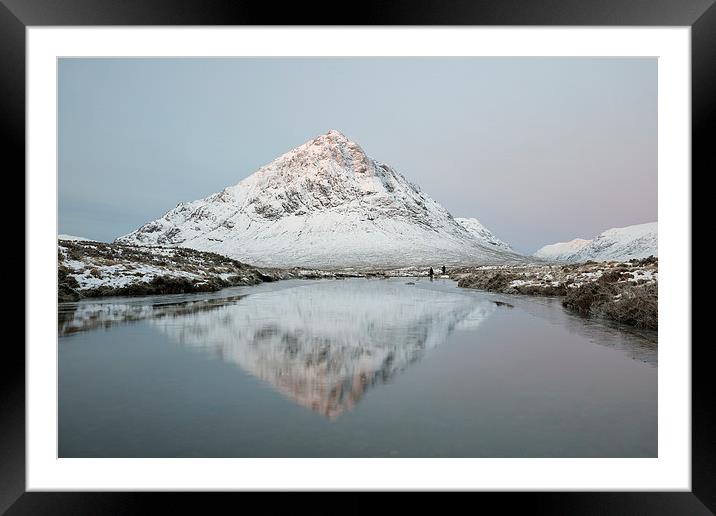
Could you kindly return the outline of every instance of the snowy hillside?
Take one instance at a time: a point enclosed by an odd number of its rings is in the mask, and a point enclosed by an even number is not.
[[[478,219],[474,218],[455,218],[455,220],[472,234],[476,238],[491,247],[511,252],[514,252],[508,243],[506,243],[497,238],[493,233],[480,223]]]
[[[65,234],[59,234],[58,236],[58,240],[71,241],[92,241],[92,239],[87,238],[83,237]]]
[[[84,239],[80,240],[59,240],[58,245],[58,301],[75,301],[83,297],[141,295],[193,292],[209,292],[230,286],[253,284],[280,278],[275,271],[259,270],[222,256],[189,249],[108,244]]]
[[[534,256],[555,261],[582,262],[590,260],[597,261],[605,261],[609,260],[624,261],[634,258],[645,258],[652,255],[658,257],[658,233],[657,222],[649,223],[609,229],[590,241],[581,241],[573,240],[575,249],[570,253],[566,246],[572,243],[548,245],[539,250]]]
[[[543,246],[543,247],[533,254],[533,256],[547,260],[560,261],[567,261],[576,253],[584,247],[590,244],[592,240],[577,238],[567,242],[562,242]]]
[[[250,264],[282,267],[293,266],[316,267],[411,266],[523,262],[523,257],[507,249],[487,243],[455,220],[448,211],[389,166],[369,158],[360,147],[337,131],[330,131],[281,156],[237,184],[204,199],[180,204],[160,218],[117,240],[125,244],[179,246],[218,253]]]

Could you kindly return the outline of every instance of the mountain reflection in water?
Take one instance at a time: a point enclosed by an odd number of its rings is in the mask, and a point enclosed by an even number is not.
[[[247,296],[153,304],[79,304],[75,309],[60,315],[60,334],[111,325],[130,320],[150,319],[152,325],[183,346],[208,352],[224,361],[236,364],[296,402],[330,419],[334,419],[357,403],[371,386],[387,382],[401,371],[420,359],[431,349],[443,343],[455,328],[477,326],[496,309],[495,303],[456,290],[444,291],[405,285],[405,281],[352,280],[299,283],[286,288],[257,292]]]

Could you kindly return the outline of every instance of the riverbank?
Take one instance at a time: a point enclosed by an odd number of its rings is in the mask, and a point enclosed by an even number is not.
[[[59,240],[58,245],[58,301],[75,301],[87,297],[165,294],[214,291],[228,286],[254,284],[273,279],[271,274],[218,255],[177,248],[142,247],[86,241]]]
[[[393,271],[348,268],[332,270],[297,268],[286,269],[258,267],[242,263],[218,254],[177,247],[139,246],[83,240],[71,240],[59,239],[58,244],[58,302],[77,301],[84,298],[115,296],[136,296],[204,292],[213,292],[227,287],[253,285],[265,282],[289,279],[339,279],[353,277],[379,277],[420,275],[418,269],[397,269]]]
[[[353,277],[381,278],[427,276],[427,268],[410,267],[389,269],[353,268],[326,270],[297,268],[281,269],[254,267],[217,254],[182,248],[139,246],[100,242],[59,240],[58,245],[58,300],[62,302],[102,296],[135,296],[218,291],[226,287],[250,285],[286,279],[339,279]],[[658,324],[658,260],[654,257],[627,262],[591,262],[561,265],[547,264],[512,265],[449,268],[446,275],[435,276],[456,280],[458,286],[508,294],[555,296],[562,297],[565,308],[586,316],[602,317],[641,329],[657,330]]]
[[[452,269],[448,275],[458,282],[458,286],[508,294],[555,296],[562,297],[562,306],[583,316],[601,317],[636,328],[658,330],[658,258],[650,257],[626,262],[588,262],[577,264],[553,265],[493,266]]]
[[[58,302],[77,301],[84,298],[114,296],[136,296],[204,292],[213,292],[227,287],[252,285],[265,282],[289,279],[340,279],[354,277],[365,277],[370,278],[427,276],[427,268],[408,267],[391,269],[369,268],[346,268],[327,270],[304,268],[271,268],[248,265],[218,254],[177,247],[141,246],[72,239],[59,239],[58,244]]]

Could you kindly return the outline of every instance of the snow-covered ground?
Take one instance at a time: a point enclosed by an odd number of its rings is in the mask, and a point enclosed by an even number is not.
[[[171,289],[167,282],[187,291],[200,290],[213,290],[226,286],[259,283],[266,275],[254,268],[221,256],[180,248],[145,247],[111,244],[82,240],[59,240],[58,244],[59,292],[61,300],[72,300],[85,296],[131,294],[138,294],[146,290],[151,293],[150,285],[157,281],[164,282],[153,290],[162,294],[162,288]]]
[[[576,239],[569,242],[547,245],[535,252],[533,256],[550,261],[567,262],[575,263],[589,261],[606,261],[610,260],[623,261],[654,256],[658,256],[658,226],[655,222],[618,228],[613,228],[605,231],[592,240]]]
[[[464,226],[444,208],[390,166],[368,157],[360,147],[337,131],[330,131],[281,156],[237,184],[201,200],[180,204],[160,218],[117,240],[121,244],[179,246],[218,253],[248,263],[261,266],[334,268],[345,267],[394,267],[432,264],[465,265],[492,263],[519,263],[525,260],[484,228],[471,222]]]
[[[611,274],[614,282],[637,285],[651,284],[658,282],[658,260],[613,261],[560,265],[539,264],[511,266],[485,266],[470,268],[459,268],[450,272],[450,276],[463,286],[514,294],[532,294],[565,295],[568,291],[597,281],[606,274]]]
[[[58,241],[64,240],[67,241],[93,241],[92,239],[84,237],[65,234],[59,234],[58,237]]]

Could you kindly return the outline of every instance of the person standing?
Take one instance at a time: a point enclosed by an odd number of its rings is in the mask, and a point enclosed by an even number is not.
[[[429,276],[432,281],[434,275],[434,271],[432,267],[430,267],[429,272]]]
[[[442,274],[445,275],[446,273],[446,267],[444,264],[442,267]]]

